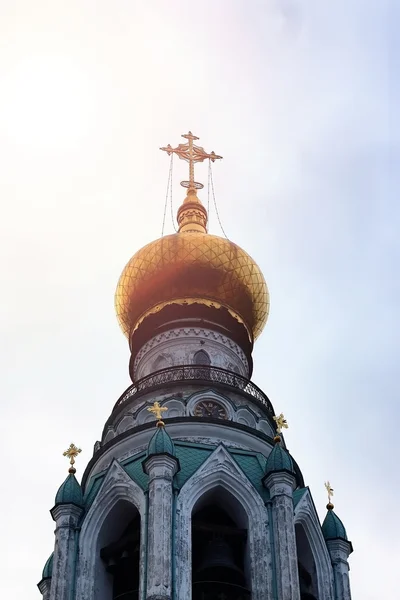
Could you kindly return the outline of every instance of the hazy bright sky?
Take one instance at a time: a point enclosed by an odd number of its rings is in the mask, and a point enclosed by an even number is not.
[[[226,234],[253,255],[265,274],[271,293],[270,319],[254,350],[254,379],[291,423],[285,438],[312,491],[321,519],[325,514],[326,497],[323,483],[328,477],[335,489],[335,505],[355,548],[350,560],[353,600],[398,599],[400,532],[397,503],[400,494],[399,463],[399,210],[399,87],[394,75],[399,58],[398,25],[400,18],[396,0],[206,0],[195,2],[179,0],[0,0],[0,153],[1,385],[2,527],[0,597],[16,600],[40,599],[36,584],[54,543],[54,524],[48,511],[68,468],[62,452],[73,441],[84,449],[76,464],[81,475],[115,401],[128,385],[128,345],[117,325],[113,305],[114,288],[124,264],[137,249],[160,235],[169,162],[158,146],[180,143],[180,135],[191,128],[208,151],[214,150],[225,158],[213,168],[217,201]],[[177,182],[187,177],[186,164],[175,162],[174,211],[184,195]],[[199,167],[197,179],[206,182],[207,166]],[[214,212],[210,231],[220,234]]]

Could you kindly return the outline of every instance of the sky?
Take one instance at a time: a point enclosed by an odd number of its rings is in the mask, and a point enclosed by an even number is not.
[[[334,489],[335,510],[344,523],[355,550],[350,559],[353,600],[398,599],[399,535],[399,366],[399,189],[400,129],[396,109],[399,103],[399,44],[396,30],[400,13],[395,0],[205,0],[196,3],[179,0],[68,0],[0,0],[0,260],[2,309],[0,313],[1,414],[0,423],[2,534],[0,596],[21,600],[41,598],[36,586],[54,543],[54,524],[49,513],[68,466],[62,453],[72,441],[84,449],[76,462],[80,477],[115,402],[130,382],[128,372],[129,348],[115,318],[113,296],[119,275],[132,253],[161,234],[169,161],[159,146],[178,144],[189,129],[200,137],[200,144],[224,157],[213,169],[216,200],[225,232],[259,263],[271,291],[269,323],[255,346],[253,381],[268,394],[277,412],[283,411],[290,425],[285,439],[310,488],[321,520],[327,500],[323,483],[329,478]],[[187,178],[186,163],[174,162],[173,211],[184,197],[178,181]],[[215,210],[210,211],[210,232],[221,235]],[[196,179],[207,183],[207,165],[198,166]]]

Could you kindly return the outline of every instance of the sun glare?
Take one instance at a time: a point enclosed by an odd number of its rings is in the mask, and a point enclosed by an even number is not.
[[[36,149],[64,149],[75,145],[87,132],[93,120],[93,108],[95,104],[94,91],[89,79],[80,65],[64,57],[33,56],[19,63],[9,72],[3,87],[5,94],[3,98],[3,116],[6,120],[6,130],[10,139],[18,146],[26,146]]]

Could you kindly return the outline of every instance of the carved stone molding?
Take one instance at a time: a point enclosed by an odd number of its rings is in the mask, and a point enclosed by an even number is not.
[[[241,507],[245,513],[248,527],[249,576],[253,600],[263,600],[272,596],[271,563],[271,550],[269,545],[268,520],[268,514],[263,500],[223,445],[220,445],[203,464],[200,468],[183,486],[177,500],[176,531],[176,549],[177,563],[176,568],[177,600],[186,600],[192,597],[191,556],[192,551],[191,540],[191,521],[193,508],[201,496],[216,488],[221,488],[229,494]]]
[[[200,328],[185,328],[183,327],[174,329],[158,334],[145,343],[136,356],[134,363],[134,369],[136,370],[143,357],[155,346],[163,342],[174,339],[178,339],[188,337],[196,337],[205,339],[209,339],[222,344],[234,352],[243,364],[248,368],[247,358],[241,349],[234,341],[220,333],[208,329]]]
[[[323,536],[321,527],[309,489],[308,488],[295,508],[294,521],[295,525],[301,525],[309,543],[315,564],[317,577],[318,595],[319,600],[330,600],[334,598],[333,587],[333,572],[329,553]]]
[[[130,478],[115,459],[110,466],[100,489],[85,517],[81,529],[79,541],[78,568],[75,600],[108,600],[111,596],[110,581],[100,557],[100,544],[99,537],[112,510],[116,508],[122,502],[137,509],[141,517],[140,572],[141,589],[144,581],[145,545],[146,532],[145,521],[145,499],[143,490]]]

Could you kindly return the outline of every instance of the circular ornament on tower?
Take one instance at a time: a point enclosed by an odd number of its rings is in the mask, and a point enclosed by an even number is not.
[[[201,417],[208,417],[220,419],[227,419],[228,417],[225,407],[218,403],[210,400],[204,400],[197,403],[194,409],[194,416]]]

